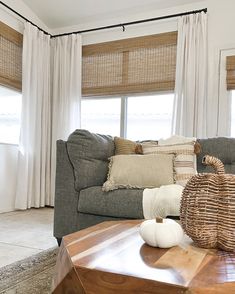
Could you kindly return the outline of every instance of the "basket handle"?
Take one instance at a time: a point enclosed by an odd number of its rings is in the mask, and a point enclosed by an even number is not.
[[[202,162],[204,165],[208,165],[213,167],[214,168],[216,173],[219,174],[225,174],[224,163],[223,165],[222,161],[217,158],[212,156],[207,155],[203,157]]]

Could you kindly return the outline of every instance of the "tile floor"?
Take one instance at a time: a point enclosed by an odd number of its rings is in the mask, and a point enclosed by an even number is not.
[[[53,208],[41,208],[39,209],[31,209],[24,211],[18,211],[0,214],[0,267],[4,266],[27,257],[31,255],[36,254],[41,251],[52,247],[58,245],[53,235]]]

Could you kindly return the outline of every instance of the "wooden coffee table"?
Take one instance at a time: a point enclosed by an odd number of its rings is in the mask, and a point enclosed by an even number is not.
[[[153,248],[145,244],[138,233],[139,225],[142,221],[114,221],[102,223],[78,232],[65,236],[60,247],[53,284],[53,293],[71,293],[94,293],[98,294],[115,293],[149,293],[164,293],[168,294],[181,293],[204,293],[209,294],[228,293],[235,293],[235,254],[221,251],[204,249],[194,246],[189,239],[185,240],[182,245],[166,249]]]

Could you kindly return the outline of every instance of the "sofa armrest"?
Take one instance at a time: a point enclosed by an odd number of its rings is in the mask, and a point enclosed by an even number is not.
[[[54,235],[56,238],[60,238],[67,234],[71,233],[77,230],[78,214],[78,204],[79,192],[75,190],[74,183],[74,172],[73,167],[68,156],[66,142],[59,140],[57,141],[56,160],[56,171],[55,194],[54,222]]]

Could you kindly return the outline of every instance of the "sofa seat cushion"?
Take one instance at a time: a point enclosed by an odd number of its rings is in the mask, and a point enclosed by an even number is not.
[[[103,192],[101,186],[94,186],[81,190],[80,192],[78,204],[78,211],[84,213],[108,216],[126,218],[140,219],[144,218],[142,204],[143,190],[135,189],[121,189],[108,192]]]

